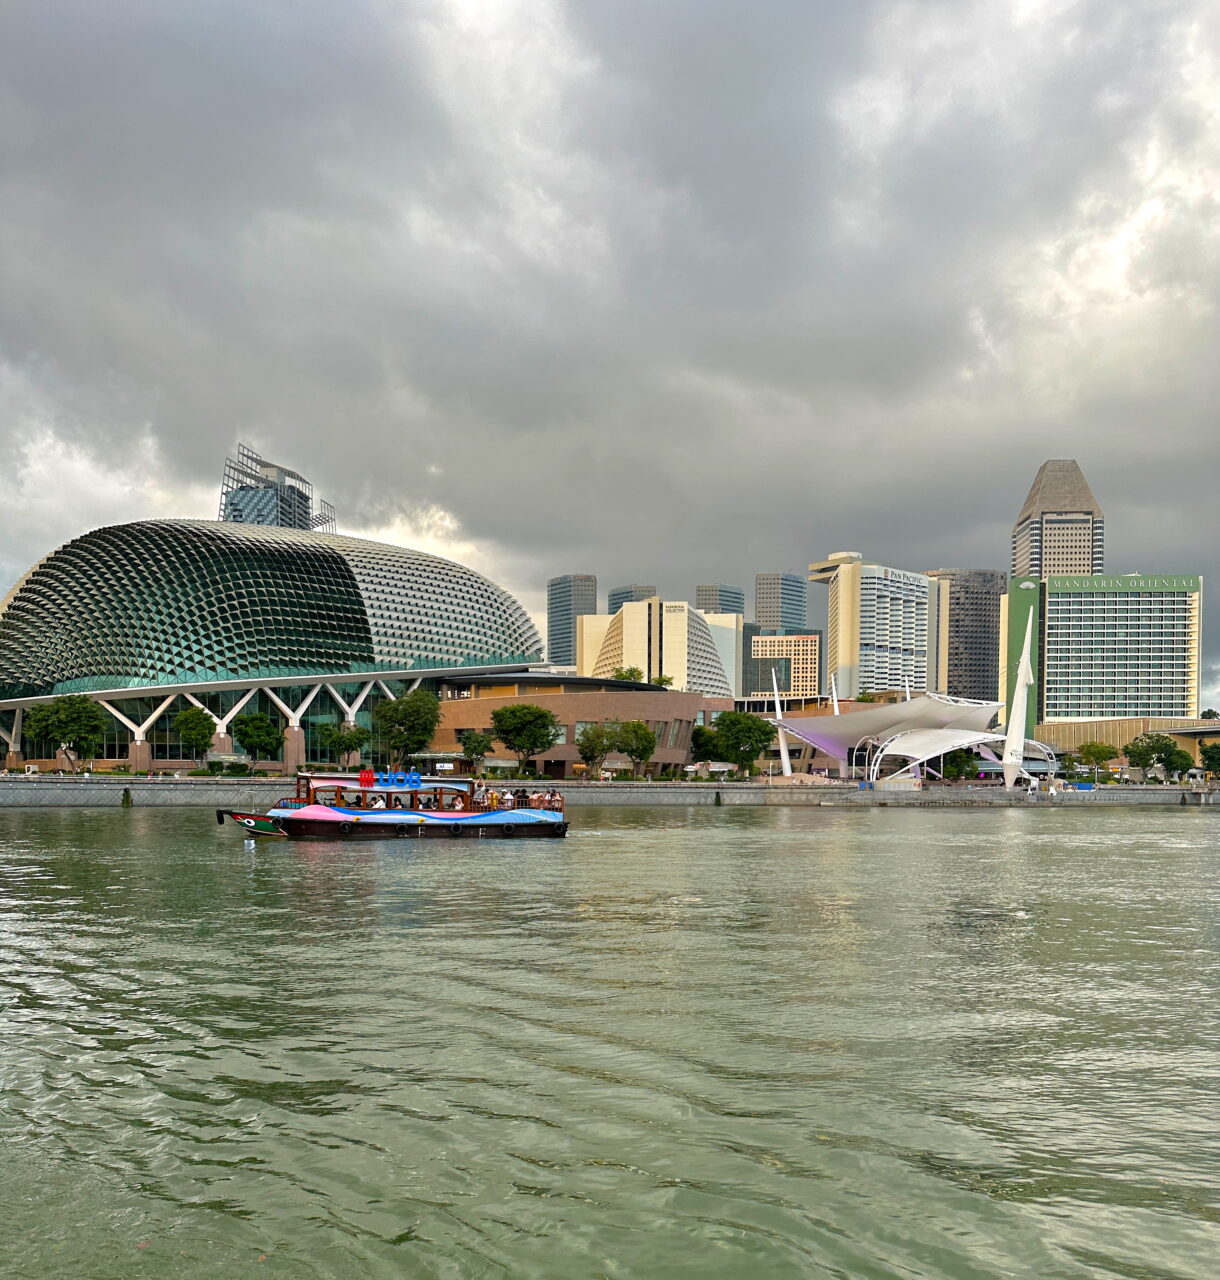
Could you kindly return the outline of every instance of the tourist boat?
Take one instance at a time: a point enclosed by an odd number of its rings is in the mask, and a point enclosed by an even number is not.
[[[217,820],[222,826],[228,817],[250,836],[281,836],[311,840],[458,837],[481,838],[563,838],[569,828],[560,802],[559,808],[493,807],[485,800],[476,799],[471,781],[422,776],[415,771],[382,773],[365,770],[358,774],[298,774],[294,796],[280,799],[264,814],[217,808]]]

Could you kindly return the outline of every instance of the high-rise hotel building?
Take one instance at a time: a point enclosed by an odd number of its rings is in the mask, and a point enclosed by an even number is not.
[[[1104,569],[1104,521],[1102,511],[1076,461],[1071,459],[1051,459],[1042,464],[1022,507],[1012,533],[1012,576],[1039,578],[1052,575],[1100,575]]]
[[[1029,702],[1027,733],[1034,737],[1034,724],[1099,719],[1194,719],[1199,713],[1202,579],[1196,575],[1079,575],[1023,576],[1014,578],[1001,607],[1001,692],[1010,706],[1017,669],[1028,628],[1035,687]]]
[[[710,621],[685,601],[673,602],[654,596],[643,601],[625,601],[613,615],[585,615],[577,622],[577,667],[579,675],[613,679],[614,671],[634,667],[640,669],[644,680],[650,682],[662,675],[669,676],[675,689],[728,697],[736,696]],[[741,615],[716,615],[731,622],[737,638],[741,635]]]
[[[840,552],[809,566],[809,580],[828,584],[827,675],[839,697],[853,698],[862,693],[910,688],[913,693],[934,688],[938,659],[935,649],[941,632],[938,623],[939,589],[928,576],[864,562],[858,552]]]

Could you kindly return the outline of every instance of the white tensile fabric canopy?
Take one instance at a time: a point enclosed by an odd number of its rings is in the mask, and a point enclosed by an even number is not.
[[[975,733],[949,729],[933,730],[902,732],[878,746],[872,758],[868,776],[874,781],[879,780],[885,759],[895,757],[906,759],[909,763],[898,770],[898,774],[957,750],[973,750],[987,760],[998,762],[999,758],[993,748],[1003,748],[1006,744],[1006,735],[995,733]],[[1025,739],[1021,759],[1034,755],[1053,764],[1055,757],[1053,750],[1047,745],[1032,739]]]
[[[998,761],[997,749],[1005,747],[1005,735],[989,728],[1001,704],[951,698],[946,695],[928,694],[903,702],[835,715],[774,719],[773,724],[845,763],[856,747],[869,751],[868,777],[878,779],[885,760],[895,758],[907,760],[899,774],[956,750],[973,750],[988,760]],[[1024,740],[1024,754],[1054,761],[1053,749],[1035,740]]]
[[[837,715],[785,718],[771,721],[779,727],[844,763],[854,748],[891,739],[897,734],[910,731],[953,729],[988,736],[988,729],[1002,704],[954,698],[938,694],[924,694],[906,701]]]

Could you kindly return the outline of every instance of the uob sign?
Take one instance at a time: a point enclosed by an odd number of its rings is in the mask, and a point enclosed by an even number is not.
[[[417,770],[413,769],[409,772],[380,772],[375,775],[377,784],[381,786],[395,786],[413,790],[419,789],[422,781],[421,776]]]

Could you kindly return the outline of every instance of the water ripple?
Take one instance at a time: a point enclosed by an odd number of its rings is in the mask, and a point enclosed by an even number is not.
[[[1205,1280],[1220,1249],[1214,1104],[1220,1068],[1214,1022],[1220,912],[1214,814],[803,810],[582,811],[572,838],[556,848],[262,845],[250,855],[202,815],[180,811],[0,813],[0,1135],[4,1273],[25,1277],[228,1274],[263,1259],[260,1274],[311,1277],[856,1277]]]

